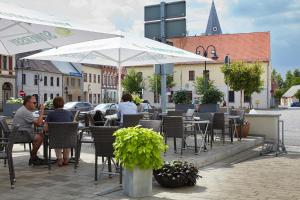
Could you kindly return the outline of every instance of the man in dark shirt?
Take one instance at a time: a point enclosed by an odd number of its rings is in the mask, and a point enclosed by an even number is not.
[[[64,103],[64,101],[62,97],[55,97],[53,101],[53,105],[55,109],[55,111],[49,113],[46,119],[45,127],[45,131],[48,131],[48,126],[47,122],[72,122],[73,120],[73,116],[72,112],[68,111],[63,109]],[[59,166],[67,165],[69,161],[69,159],[70,149],[55,149],[57,160],[58,167]],[[63,151],[63,156],[62,154]]]

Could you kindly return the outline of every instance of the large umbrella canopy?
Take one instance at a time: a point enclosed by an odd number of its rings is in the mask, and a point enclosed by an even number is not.
[[[4,3],[0,3],[0,54],[11,55],[31,51],[57,47],[74,43],[119,36],[118,34],[111,34],[102,32],[93,28],[82,25],[76,24],[66,20],[59,19],[56,17],[20,7]]]
[[[121,88],[121,78],[120,74],[122,66],[136,66],[156,64],[174,63],[193,62],[209,61],[211,60],[178,48],[145,38],[126,36],[123,37],[119,37],[99,40],[86,42],[64,46],[59,48],[46,51],[26,57],[26,59],[51,60],[71,62],[78,63],[95,64],[115,66],[119,67],[119,98],[120,100]]]

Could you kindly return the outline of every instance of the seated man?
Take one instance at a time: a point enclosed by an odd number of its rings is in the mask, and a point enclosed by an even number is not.
[[[122,98],[122,102],[119,103],[118,108],[118,115],[120,119],[120,122],[123,123],[123,115],[126,114],[137,114],[137,108],[136,103],[135,105],[132,101],[132,97],[131,94],[125,93],[127,94],[123,94]]]
[[[73,120],[73,116],[72,112],[63,109],[64,105],[64,101],[62,97],[55,97],[53,101],[53,104],[55,111],[49,113],[45,121],[46,121],[45,126],[45,131],[48,131],[48,126],[47,122],[72,122]],[[63,166],[64,165],[68,165],[70,152],[70,149],[55,149],[55,151],[57,159],[57,163],[59,167]],[[62,154],[63,151],[63,156]]]
[[[43,122],[44,109],[44,105],[40,105],[40,111],[39,118],[35,119],[32,112],[35,110],[37,102],[35,96],[26,96],[23,102],[23,106],[17,110],[13,119],[13,124],[19,125],[18,133],[15,139],[15,143],[19,143],[32,142],[32,146],[33,146],[31,153],[30,151],[31,156],[29,162],[29,164],[37,165],[42,164],[43,160],[37,157],[37,153],[43,141],[43,133],[34,133],[34,129],[33,125],[38,126],[40,126]]]

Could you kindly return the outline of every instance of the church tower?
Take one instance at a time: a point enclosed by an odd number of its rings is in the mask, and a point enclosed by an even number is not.
[[[215,35],[222,34],[221,26],[220,25],[216,10],[215,5],[213,0],[212,3],[212,4],[209,17],[206,30],[205,34],[208,35]]]

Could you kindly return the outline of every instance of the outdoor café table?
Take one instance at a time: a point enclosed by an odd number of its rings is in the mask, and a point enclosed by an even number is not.
[[[106,115],[105,118],[106,120],[104,126],[110,126],[112,121],[113,121],[118,119],[118,115],[116,114],[112,114],[114,115]]]
[[[237,132],[237,120],[241,118],[240,117],[239,115],[228,115],[228,117],[227,115],[228,119],[232,121],[234,125],[234,133],[232,134],[237,135],[238,135]],[[241,139],[241,133],[239,139],[240,141]]]
[[[196,153],[194,154],[198,154],[200,153],[202,148],[205,150],[206,150],[206,143],[205,139],[207,136],[208,124],[209,126],[210,121],[208,120],[184,120],[183,123],[186,124],[194,124],[192,125],[197,126],[200,132],[203,135],[202,138],[199,148],[200,149],[198,153],[197,141],[197,139],[195,145],[196,143],[195,149]],[[205,128],[204,133],[202,130],[200,126],[202,124],[206,125]]]

